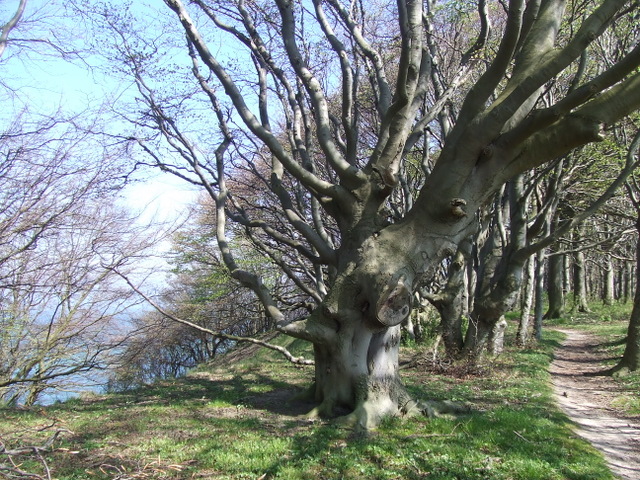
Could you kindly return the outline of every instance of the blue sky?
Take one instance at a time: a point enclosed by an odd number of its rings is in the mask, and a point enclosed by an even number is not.
[[[52,48],[41,42],[32,42],[24,44],[31,48],[18,49],[9,44],[0,62],[0,130],[18,114],[26,108],[32,115],[52,115],[60,108],[67,116],[99,107],[105,99],[133,94],[131,85],[103,74],[99,66],[102,61],[98,56],[64,59]],[[148,222],[153,216],[160,221],[166,221],[184,213],[187,206],[195,200],[197,193],[184,182],[168,175],[149,172],[147,182],[133,185],[124,192],[125,203],[136,211],[143,212],[142,219]],[[65,49],[72,49],[72,42],[85,43],[84,29],[78,27],[79,23],[65,11],[62,0],[29,0],[20,25],[9,38],[47,40],[56,37],[56,43]],[[19,0],[0,0],[0,23],[4,25],[13,15],[19,4]],[[162,4],[159,0],[147,2],[136,2],[137,8],[152,8],[146,4]]]

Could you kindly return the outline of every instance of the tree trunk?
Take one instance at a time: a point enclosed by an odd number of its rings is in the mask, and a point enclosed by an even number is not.
[[[533,304],[534,297],[535,257],[530,257],[527,262],[525,282],[521,299],[521,312],[516,339],[517,346],[523,346],[527,344],[530,319],[530,315]]]
[[[586,284],[586,271],[585,256],[583,251],[579,251],[575,253],[573,269],[574,275],[574,309],[581,313],[586,313],[590,311],[588,304]]]
[[[630,371],[637,371],[640,367],[640,290],[636,290],[633,309],[630,318],[625,346],[625,350],[622,359],[616,367],[615,370],[626,369]]]
[[[504,349],[504,338],[508,323],[503,315],[498,322],[494,326],[489,336],[489,347],[492,355],[496,356],[502,353]]]
[[[416,324],[415,326],[411,315],[409,315],[402,324],[402,328],[411,341],[416,341]]]
[[[493,348],[500,349],[506,326],[504,314],[516,306],[522,283],[524,266],[529,254],[524,252],[527,242],[527,201],[524,194],[523,178],[521,175],[509,182],[507,191],[508,207],[504,210],[509,216],[510,229],[508,239],[501,234],[499,226],[503,226],[501,215],[497,215],[491,234],[485,245],[481,254],[481,264],[478,270],[478,285],[473,309],[470,315],[470,324],[465,337],[464,354],[474,361],[478,361],[488,343]],[[497,206],[496,213],[502,212]],[[503,246],[504,240],[508,240],[507,244]]]
[[[564,259],[562,254],[557,254],[550,256],[548,264],[548,298],[549,306],[545,318],[552,319],[561,318],[564,314],[564,296],[563,287],[564,283],[563,279],[564,273]]]
[[[311,412],[311,416],[334,416],[336,407],[346,407],[354,410],[345,420],[366,429],[375,427],[384,416],[406,415],[417,406],[403,387],[398,374],[398,358],[400,339],[400,325],[388,328],[373,327],[363,322],[341,329],[334,344],[327,346],[315,345],[315,400],[321,404]]]
[[[625,304],[633,297],[633,266],[631,262],[627,261],[625,262],[624,275],[623,300]]]
[[[537,341],[542,340],[542,331],[543,315],[544,301],[543,297],[544,293],[544,261],[545,255],[544,251],[539,251],[536,256],[535,275],[535,294],[534,335]]]
[[[30,407],[34,405],[38,400],[43,391],[46,389],[45,385],[41,382],[34,382],[28,390],[27,395],[24,400],[23,406]]]
[[[488,346],[493,354],[494,344],[500,347],[507,324],[502,314],[503,308],[489,308],[483,307],[477,302],[476,306],[470,316],[469,322],[469,326],[466,333],[463,351],[465,356],[473,363],[478,363]]]
[[[636,289],[634,297],[634,304],[630,318],[627,333],[625,348],[622,359],[611,371],[627,370],[636,372],[640,367],[640,216],[636,222],[636,228],[638,232],[638,238],[636,246],[636,275],[635,277]]]
[[[426,296],[439,312],[441,319],[440,328],[446,356],[450,358],[458,358],[463,347],[462,317],[466,312],[465,292],[466,288],[466,264],[471,252],[471,240],[465,240],[461,244],[450,266],[446,286],[436,295]]]
[[[605,260],[604,269],[604,280],[603,301],[604,305],[613,305],[614,303],[615,274],[615,273],[611,257],[607,257]]]
[[[399,376],[398,354],[401,335],[401,325],[410,314],[416,285],[421,283],[425,275],[430,278],[445,257],[452,254],[454,245],[447,239],[462,240],[454,236],[429,238],[424,235],[407,235],[401,226],[393,225],[359,242],[344,241],[337,276],[322,304],[308,318],[281,326],[282,331],[292,336],[309,340],[314,344],[315,362],[315,400],[320,403],[309,415],[314,416],[332,416],[338,407],[345,407],[353,411],[342,419],[349,424],[364,429],[375,428],[384,417],[411,415],[422,411],[419,403],[413,400],[403,386]],[[359,243],[358,247],[348,250],[350,246]]]

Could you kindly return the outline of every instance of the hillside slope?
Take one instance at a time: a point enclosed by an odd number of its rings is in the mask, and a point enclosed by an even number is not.
[[[296,367],[271,351],[246,346],[180,379],[162,382],[131,392],[75,400],[45,408],[0,410],[0,438],[8,451],[27,446],[41,446],[59,430],[54,443],[40,457],[25,447],[26,455],[2,456],[2,466],[47,477],[45,466],[56,479],[279,479],[365,479],[564,480],[613,479],[600,455],[573,434],[570,423],[553,402],[547,368],[561,334],[552,332],[537,349],[510,351],[482,369],[453,368],[431,362],[425,350],[408,349],[402,375],[413,394],[423,399],[452,400],[470,405],[472,412],[461,417],[399,419],[386,422],[377,432],[363,436],[339,427],[334,421],[310,422],[302,415],[313,406],[300,398],[312,379],[312,367]],[[307,347],[283,340],[293,351]]]

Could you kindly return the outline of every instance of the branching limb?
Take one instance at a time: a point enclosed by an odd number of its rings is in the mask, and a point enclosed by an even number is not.
[[[26,6],[27,0],[21,0],[16,11],[12,18],[4,25],[0,28],[0,58],[1,58],[6,48],[8,42],[8,38],[11,31],[16,27],[22,16],[24,12]]]
[[[234,105],[236,110],[244,123],[257,137],[261,139],[270,150],[292,175],[311,190],[333,198],[340,196],[340,189],[335,185],[321,179],[298,164],[273,133],[263,126],[261,122],[251,111],[245,100],[244,96],[236,83],[212,53],[189,15],[181,0],[165,0],[166,4],[176,13],[189,39],[193,44],[203,62],[216,76],[224,88],[226,93]]]
[[[405,144],[408,135],[411,130],[411,124],[420,105],[422,96],[430,68],[430,60],[424,46],[422,2],[398,2],[399,8],[399,23],[402,40],[402,47],[398,72],[397,89],[394,95],[393,102],[382,119],[377,143],[369,163],[381,172],[386,184],[391,187],[395,187]]]
[[[208,334],[217,338],[239,342],[252,343],[281,353],[286,359],[295,364],[304,365],[314,365],[314,361],[301,357],[297,357],[290,353],[286,348],[263,341],[258,339],[227,334],[206,328],[172,314],[163,308],[155,301],[141,291],[138,287],[134,285],[128,277],[117,270],[112,270],[118,275],[139,295],[157,311],[168,319],[195,329],[201,332]]]
[[[480,21],[480,31],[475,42],[462,56],[459,64],[463,65],[467,64],[475,52],[481,50],[485,45],[488,39],[490,33],[491,27],[489,16],[488,8],[486,0],[478,0],[478,10]]]
[[[624,0],[610,0],[603,3],[584,21],[576,34],[566,46],[557,52],[553,50],[554,40],[559,26],[555,23],[560,21],[564,2],[549,2],[541,11],[541,19],[537,21],[523,46],[514,76],[508,87],[494,103],[495,107],[489,110],[489,114],[484,117],[482,130],[486,130],[497,134],[522,106],[535,100],[534,95],[537,90],[581,56],[589,44],[602,34],[625,2]],[[591,88],[596,88],[595,94],[607,87],[592,84]],[[624,62],[628,70],[637,64],[637,58],[635,62]],[[621,78],[617,71],[615,77]]]
[[[343,44],[334,32],[327,19],[320,0],[313,0],[318,20],[323,31],[331,46],[338,56],[340,61],[342,76],[342,124],[347,138],[344,144],[346,148],[346,160],[351,165],[355,164],[357,152],[357,138],[356,115],[354,100],[354,77],[352,67],[346,50]]]
[[[329,105],[319,81],[308,67],[297,44],[296,39],[295,21],[292,2],[285,0],[276,0],[280,11],[282,22],[281,32],[288,57],[291,64],[306,89],[314,108],[316,127],[316,136],[321,148],[327,159],[339,177],[349,185],[356,186],[364,182],[364,177],[361,172],[344,159],[332,138],[331,127],[331,122],[329,114]]]
[[[509,4],[509,9],[506,27],[497,53],[488,69],[479,79],[466,97],[459,114],[459,118],[473,118],[485,108],[485,104],[504,77],[511,63],[521,37],[521,31],[525,4],[524,0],[512,0]],[[462,136],[467,129],[463,125],[455,129],[458,135]],[[451,144],[460,138],[458,136]]]
[[[328,0],[328,2],[333,8],[352,37],[365,56],[372,64],[376,79],[376,84],[378,96],[377,106],[379,115],[384,116],[389,108],[392,98],[392,94],[386,74],[385,64],[382,57],[363,36],[360,26],[355,22],[350,13],[338,0]]]

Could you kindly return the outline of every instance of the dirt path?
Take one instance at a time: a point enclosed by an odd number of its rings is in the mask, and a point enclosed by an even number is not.
[[[606,376],[584,376],[602,370],[596,348],[600,342],[596,337],[574,330],[558,330],[568,335],[561,347],[556,351],[555,358],[551,365],[552,382],[558,402],[565,413],[576,423],[577,433],[589,441],[604,454],[614,474],[625,480],[640,480],[640,419],[621,418],[610,406],[612,401],[617,395],[615,382]]]

